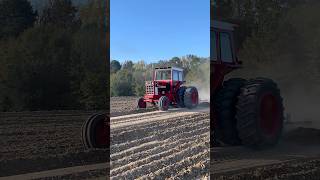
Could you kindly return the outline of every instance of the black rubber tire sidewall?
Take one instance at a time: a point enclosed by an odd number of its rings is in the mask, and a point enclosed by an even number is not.
[[[186,108],[191,109],[196,108],[199,102],[199,96],[198,92],[196,88],[192,86],[188,87],[187,87],[184,94],[184,103],[185,107],[188,107]],[[195,91],[198,95],[198,102],[195,104],[193,103],[191,99],[192,93],[194,93]]]
[[[247,83],[241,90],[238,101],[236,118],[238,122],[237,128],[239,133],[239,137],[244,145],[259,149],[264,149],[273,146],[277,144],[282,134],[283,128],[283,120],[284,122],[283,113],[283,104],[281,95],[279,90],[275,82],[270,79],[264,78],[257,78],[249,81]],[[261,96],[266,93],[270,93],[276,98],[278,105],[280,115],[279,126],[274,136],[266,135],[263,131],[260,126],[260,110]]]
[[[235,117],[236,113],[236,106],[240,92],[241,88],[243,87],[247,80],[240,78],[231,78],[223,83],[222,87],[217,92],[214,97],[214,109],[215,115],[214,115],[216,123],[213,128],[213,134],[215,141],[230,145],[238,145],[242,143],[239,137],[238,138],[237,122]]]
[[[161,96],[159,99],[158,105],[160,110],[162,111],[166,111],[169,109],[169,105],[170,101],[169,103],[169,98],[165,96]],[[165,104],[166,103],[168,104],[166,107]]]
[[[177,103],[178,107],[184,108],[185,107],[184,100],[184,94],[187,87],[183,86],[180,86],[180,87],[177,92],[177,97],[176,95]]]
[[[87,120],[82,128],[82,137],[85,147],[89,149],[94,148],[99,148],[103,149],[107,148],[108,144],[108,142],[104,145],[98,145],[96,139],[96,127],[97,125],[101,125],[102,121],[104,122],[106,117],[106,114],[100,113],[93,115],[89,118]],[[106,136],[106,140],[107,142],[107,138]]]

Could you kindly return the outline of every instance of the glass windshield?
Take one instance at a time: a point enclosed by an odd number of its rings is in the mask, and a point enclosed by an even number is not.
[[[211,53],[210,51],[211,55],[210,53],[211,60],[216,61],[217,59],[217,49],[216,42],[217,44],[216,39],[216,34],[213,30],[210,35],[211,35]]]
[[[156,80],[171,80],[171,70],[157,70],[156,73]]]

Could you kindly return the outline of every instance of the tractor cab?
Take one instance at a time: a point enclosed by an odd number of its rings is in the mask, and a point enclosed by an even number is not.
[[[215,94],[217,90],[221,87],[224,80],[225,75],[229,73],[233,70],[241,67],[242,62],[238,60],[237,54],[238,48],[235,42],[236,36],[235,38],[235,33],[237,25],[230,23],[215,20],[211,22],[210,33],[211,38],[210,43],[211,43],[210,54],[210,65],[211,67],[210,76],[215,78],[211,78],[211,83],[212,85],[210,89],[211,93]]]
[[[155,68],[153,75],[153,80],[151,81],[146,81],[146,93],[144,97],[145,101],[145,102],[156,103],[158,103],[157,102],[161,96],[166,96],[173,102],[174,97],[173,96],[174,92],[183,84],[183,69],[175,67],[158,67],[160,68]]]
[[[155,85],[154,90],[155,90],[153,94],[156,95],[171,95],[167,93],[170,93],[171,91],[175,92],[177,87],[178,89],[183,83],[183,69],[175,67],[167,67],[163,68],[155,68],[154,74],[153,77],[153,81]]]
[[[237,54],[237,48],[235,42],[235,32],[237,25],[225,22],[219,21],[213,21],[211,25],[211,34],[210,32],[211,40],[211,47],[210,56],[211,61],[215,64],[225,64],[231,67],[234,66],[238,66],[242,63],[238,61]]]

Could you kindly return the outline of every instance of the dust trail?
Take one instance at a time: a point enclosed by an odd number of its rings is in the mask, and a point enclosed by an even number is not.
[[[292,88],[290,92],[284,92],[283,95],[284,100],[285,112],[291,116],[290,120],[293,122],[311,122],[308,124],[309,123],[300,126],[308,127],[312,126],[314,128],[320,128],[320,122],[319,113],[320,101],[319,96],[309,91],[307,91],[302,87],[294,87],[296,88]]]
[[[186,83],[188,85],[197,87],[199,95],[200,100],[205,101],[210,101],[210,63],[211,62],[207,61],[199,66],[199,71],[195,73],[197,73],[199,78],[196,79]]]

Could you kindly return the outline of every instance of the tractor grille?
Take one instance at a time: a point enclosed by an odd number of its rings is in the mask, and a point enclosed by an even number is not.
[[[146,94],[150,94],[153,95],[154,93],[154,85],[152,81],[146,81],[145,86],[146,84]]]

